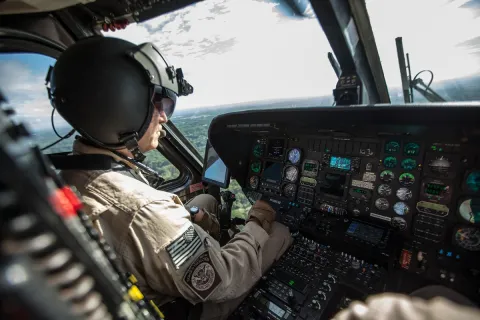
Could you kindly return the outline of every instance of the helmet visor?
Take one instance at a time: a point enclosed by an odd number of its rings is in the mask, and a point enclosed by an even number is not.
[[[168,119],[172,116],[175,109],[177,96],[171,91],[167,89],[163,88],[159,86],[155,86],[153,92],[152,98],[151,100],[153,104],[160,112],[164,112]]]

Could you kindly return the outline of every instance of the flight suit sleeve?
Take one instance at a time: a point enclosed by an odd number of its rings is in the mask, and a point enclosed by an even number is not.
[[[333,320],[423,320],[428,319],[443,320],[460,319],[464,320],[469,319],[480,319],[480,312],[472,308],[461,306],[442,298],[437,298],[430,300],[425,300],[408,296],[396,294],[382,294],[368,298],[366,302],[362,302],[356,301],[350,304],[349,307],[343,310],[334,316]]]
[[[238,233],[230,242],[223,247],[198,225],[192,224],[189,218],[189,214],[181,204],[160,202],[150,204],[143,210],[145,214],[155,218],[155,212],[163,212],[162,217],[145,225],[149,234],[153,231],[152,226],[158,223],[165,224],[164,228],[158,226],[157,231],[162,229],[162,235],[150,234],[148,238],[152,241],[164,242],[164,246],[156,248],[155,243],[150,243],[144,249],[143,256],[148,258],[143,260],[144,266],[147,261],[146,272],[148,285],[153,289],[159,292],[171,291],[175,287],[179,294],[192,303],[207,301],[221,302],[239,297],[245,293],[258,281],[261,276],[262,257],[261,250],[270,236],[258,225],[254,222],[248,223],[242,232]],[[166,231],[170,234],[168,241],[165,241]]]

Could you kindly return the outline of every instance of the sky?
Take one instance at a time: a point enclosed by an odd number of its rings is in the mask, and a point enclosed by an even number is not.
[[[183,69],[186,78],[195,88],[194,95],[179,98],[177,108],[183,109],[230,104],[250,101],[331,95],[336,83],[336,77],[326,56],[331,48],[316,18],[299,18],[286,13],[275,0],[207,0],[177,11],[136,25],[130,25],[124,30],[104,34],[125,39],[135,43],[154,42],[170,63]],[[479,11],[471,9],[471,4],[479,4],[479,0],[367,0],[367,5],[388,88],[400,86],[400,80],[395,40],[399,36],[403,36],[405,51],[410,53],[413,74],[426,68],[435,72],[435,81],[457,78],[480,73],[480,58],[478,46],[469,47],[463,44],[472,39],[479,41],[480,19]],[[50,108],[43,81],[49,65],[55,63],[50,59],[32,54],[25,56],[2,54],[0,58],[0,86],[15,107],[31,122],[38,126],[50,127]]]

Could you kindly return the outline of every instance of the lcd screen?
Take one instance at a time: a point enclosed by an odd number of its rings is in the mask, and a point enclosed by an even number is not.
[[[279,158],[283,157],[284,153],[284,149],[285,141],[282,139],[270,139],[268,145],[268,157],[273,158]]]
[[[373,244],[378,244],[382,239],[384,231],[381,229],[355,221],[353,221],[349,226],[346,233],[352,236],[361,240],[369,242]]]
[[[344,187],[346,180],[346,176],[344,175],[338,174],[326,173],[320,187],[321,191],[327,194],[337,197],[342,197],[344,193],[345,189]]]
[[[227,188],[229,184],[229,172],[225,164],[220,158],[217,153],[207,140],[206,152],[205,156],[204,169],[202,180],[209,183],[219,186],[223,188]]]
[[[350,170],[351,168],[351,159],[349,158],[345,158],[341,157],[331,156],[330,161],[330,167],[333,168],[344,170]]]
[[[274,183],[278,183],[281,181],[282,177],[282,163],[268,161],[265,163],[265,167],[263,173],[262,178],[269,182]]]

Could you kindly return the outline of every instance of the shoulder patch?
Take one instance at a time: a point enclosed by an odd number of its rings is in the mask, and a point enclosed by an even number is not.
[[[184,276],[183,280],[196,294],[204,302],[213,292],[219,285],[222,281],[219,274],[210,258],[209,252],[205,251],[192,263],[186,272]]]
[[[192,225],[185,232],[167,246],[166,250],[170,257],[176,269],[183,265],[188,259],[195,255],[195,254],[202,246],[202,242],[200,238]]]

